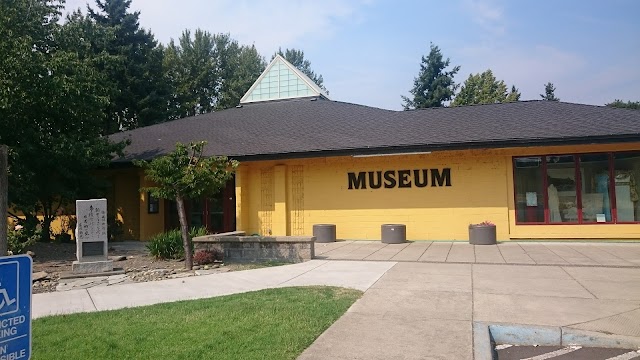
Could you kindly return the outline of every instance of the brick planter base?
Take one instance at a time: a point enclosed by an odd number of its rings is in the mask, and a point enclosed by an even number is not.
[[[193,238],[194,248],[194,253],[200,250],[206,250],[217,251],[222,253],[226,262],[258,262],[271,261],[300,262],[312,259],[314,256],[314,247],[315,237],[309,237],[279,236],[273,237],[251,236],[222,236],[209,235]]]

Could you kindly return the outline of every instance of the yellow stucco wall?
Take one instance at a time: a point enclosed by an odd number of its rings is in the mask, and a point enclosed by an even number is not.
[[[137,169],[120,169],[108,171],[107,179],[111,184],[111,189],[110,193],[107,197],[109,213],[116,215],[117,219],[122,222],[122,227],[123,233],[120,240],[139,240],[141,227],[140,216],[140,207],[141,207],[139,190],[140,186],[140,171]]]
[[[489,220],[497,225],[498,240],[525,238],[535,239],[602,238],[617,239],[640,238],[640,224],[580,225],[515,225],[512,156],[635,150],[640,150],[640,143],[616,145],[596,145],[437,152],[429,154],[360,158],[348,157],[319,158],[277,161],[247,162],[241,164],[236,180],[237,229],[253,233],[279,235],[311,235],[313,224],[328,223],[337,224],[337,238],[380,240],[380,225],[387,223],[407,224],[407,239],[412,240],[468,240],[468,224]],[[438,169],[451,168],[451,186],[435,186],[403,188],[349,189],[347,173],[391,170]]]
[[[150,240],[151,237],[160,233],[164,232],[164,200],[159,200],[159,213],[149,214],[148,209],[148,193],[143,191],[138,193],[140,204],[139,210],[140,226],[140,232],[139,239],[145,241]],[[140,187],[149,187],[154,185],[151,181],[147,180],[141,172],[140,175]]]

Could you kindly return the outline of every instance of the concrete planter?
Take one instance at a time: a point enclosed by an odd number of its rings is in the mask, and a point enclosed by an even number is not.
[[[402,224],[385,224],[381,226],[381,242],[388,244],[398,244],[406,242],[406,225]]]
[[[475,225],[471,224],[473,225],[469,225],[469,243],[475,245],[492,245],[497,243],[496,236],[496,225]]]
[[[336,224],[313,224],[313,235],[316,239],[316,243],[327,243],[336,241]]]

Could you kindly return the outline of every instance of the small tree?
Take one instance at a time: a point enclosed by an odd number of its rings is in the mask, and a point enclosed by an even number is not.
[[[453,78],[460,68],[460,66],[455,66],[448,71],[444,70],[449,67],[450,62],[449,57],[445,60],[438,46],[431,44],[428,57],[422,56],[419,74],[414,80],[414,86],[410,91],[412,97],[401,96],[404,110],[409,110],[421,108],[441,107],[445,106],[445,102],[450,101],[459,85],[454,82]]]
[[[469,78],[462,84],[460,91],[456,96],[451,105],[458,106],[480,104],[489,104],[519,101],[520,94],[517,88],[513,85],[509,93],[507,86],[503,80],[497,80],[490,69],[482,73],[475,74],[470,74]]]
[[[134,165],[144,168],[146,177],[158,185],[141,189],[141,191],[149,191],[152,196],[164,199],[175,199],[177,207],[185,256],[185,267],[190,270],[193,264],[193,258],[189,235],[186,213],[184,204],[186,199],[194,199],[214,194],[221,190],[231,178],[233,173],[238,166],[238,162],[224,157],[203,157],[203,151],[206,141],[187,144],[177,143],[175,150],[167,155],[159,157],[149,162],[143,161],[134,161]]]
[[[542,99],[542,100],[551,101],[559,101],[560,99],[555,96],[555,90],[556,90],[553,83],[549,82],[545,85],[545,94],[539,94]]]
[[[622,108],[637,110],[640,110],[640,101],[634,101],[636,102],[630,101],[624,102],[624,101],[617,99],[616,100],[610,103],[604,104],[609,107]]]

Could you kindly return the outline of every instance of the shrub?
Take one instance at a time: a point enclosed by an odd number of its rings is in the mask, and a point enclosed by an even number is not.
[[[179,259],[184,258],[184,249],[180,231],[179,229],[174,229],[169,231],[155,235],[149,242],[146,247],[154,257],[162,259]],[[189,232],[190,239],[197,236],[203,236],[207,234],[205,227],[198,227],[196,228],[192,228]],[[189,245],[193,246],[192,243]]]
[[[194,255],[194,263],[197,265],[201,265],[210,264],[214,262],[216,260],[221,260],[222,257],[220,253],[216,250],[198,250]]]
[[[21,225],[17,225],[12,229],[8,229],[7,233],[8,249],[9,254],[20,254],[25,252],[26,248],[34,244],[40,237],[40,230],[35,230],[30,236]]]

